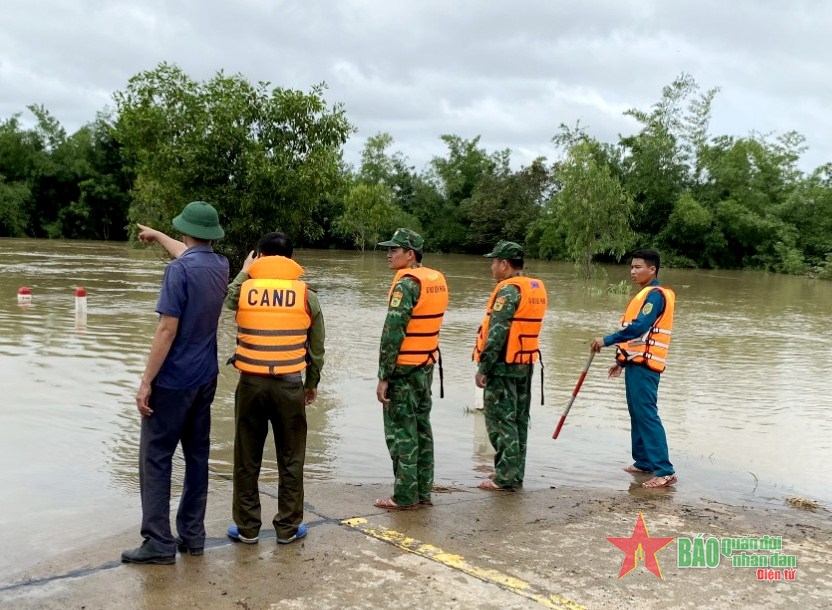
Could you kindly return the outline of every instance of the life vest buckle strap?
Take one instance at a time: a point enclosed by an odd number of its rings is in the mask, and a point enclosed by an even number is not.
[[[269,337],[300,336],[304,336],[309,332],[305,329],[294,329],[290,330],[282,329],[273,329],[273,330],[238,327],[238,335],[247,335]]]
[[[432,319],[443,318],[444,312],[440,313],[432,314],[415,314],[411,315],[411,319]]]
[[[441,351],[438,347],[436,351],[438,355],[439,376],[440,378],[440,398],[444,398],[444,373],[442,359]],[[430,358],[433,358],[432,354]]]
[[[233,358],[235,362],[239,362],[255,366],[260,366],[269,368],[291,366],[307,362],[305,356],[288,360],[269,360],[253,358],[239,354],[235,354]]]
[[[238,342],[238,346],[247,350],[258,352],[288,352],[305,348],[306,343],[305,341],[300,343],[287,345],[279,345],[275,346],[271,345],[264,345],[254,344],[239,340]]]

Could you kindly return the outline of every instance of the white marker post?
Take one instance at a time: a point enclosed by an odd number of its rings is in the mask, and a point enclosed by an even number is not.
[[[75,290],[75,322],[76,328],[83,329],[81,328],[86,328],[87,322],[87,301],[86,292],[83,287],[77,287]]]

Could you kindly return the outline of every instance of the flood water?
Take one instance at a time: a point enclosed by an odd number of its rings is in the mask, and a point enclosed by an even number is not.
[[[132,249],[125,244],[0,239],[0,520],[6,551],[0,558],[0,574],[9,574],[95,534],[135,527],[137,541],[140,515],[137,468],[139,421],[134,399],[157,320],[154,309],[166,259],[158,248]],[[664,284],[676,289],[678,302],[669,366],[660,383],[659,404],[679,482],[673,498],[705,498],[734,505],[780,506],[790,494],[832,503],[832,283],[765,273],[666,269],[659,274]],[[545,406],[540,406],[540,375],[536,375],[526,475],[526,489],[566,486],[602,487],[635,493],[621,467],[629,463],[629,426],[622,380],[606,379],[611,348],[596,359],[557,442],[550,437],[588,355],[588,340],[613,331],[629,297],[607,293],[607,285],[629,278],[627,266],[607,266],[608,280],[590,283],[574,278],[571,265],[530,261],[526,273],[544,279],[551,299],[543,336]],[[306,250],[295,253],[310,283],[318,289],[327,327],[327,358],[318,400],[309,410],[307,478],[358,483],[391,483],[392,471],[383,436],[380,405],[375,400],[378,341],[386,310],[385,299],[392,275],[381,253]],[[488,258],[427,254],[424,263],[446,272],[452,300],[441,334],[445,372],[445,399],[439,399],[437,374],[432,418],[436,440],[436,485],[473,487],[492,462],[481,413],[472,411],[475,400],[471,348],[492,284]],[[232,469],[234,369],[222,367],[213,413],[211,472],[214,480],[229,478]],[[220,361],[233,353],[235,326],[232,312],[223,312],[219,329]],[[87,289],[87,325],[76,325],[74,287]],[[275,483],[273,447],[267,450],[263,481]],[[16,293],[23,284],[32,288],[33,300],[27,308],[18,305]],[[355,506],[356,515],[372,510],[371,506]],[[181,480],[181,463],[178,459],[174,479]]]

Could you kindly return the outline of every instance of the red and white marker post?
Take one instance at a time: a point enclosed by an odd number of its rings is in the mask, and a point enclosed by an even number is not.
[[[27,306],[31,304],[32,300],[32,292],[30,288],[26,286],[23,286],[18,289],[17,294],[18,304],[23,306]]]
[[[75,292],[75,320],[76,328],[82,328],[86,327],[87,321],[87,298],[85,289],[82,287],[76,287]]]

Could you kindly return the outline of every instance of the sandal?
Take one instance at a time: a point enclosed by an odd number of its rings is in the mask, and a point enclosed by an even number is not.
[[[630,474],[651,474],[651,471],[639,469],[635,465],[631,465],[623,468],[624,471]]]
[[[672,475],[657,476],[643,483],[642,482],[642,487],[649,488],[662,488],[671,486],[677,482],[677,478],[674,474],[670,474]]]
[[[395,511],[396,510],[413,510],[419,506],[417,505],[411,505],[403,506],[399,505],[391,498],[379,498],[374,501],[373,505],[378,508]]]

